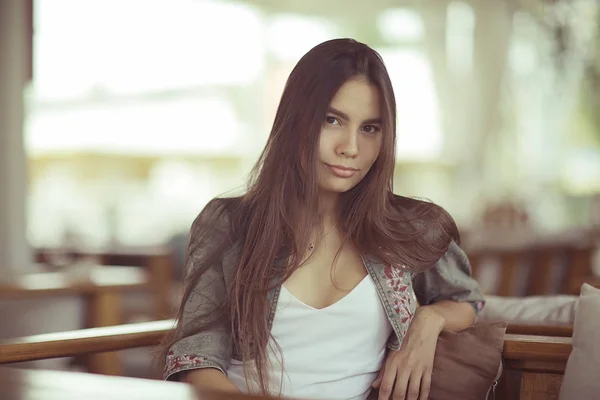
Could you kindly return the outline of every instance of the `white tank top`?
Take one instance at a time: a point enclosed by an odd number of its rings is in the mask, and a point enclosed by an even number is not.
[[[280,395],[286,397],[305,399],[326,399],[363,400],[369,395],[372,383],[377,376],[385,357],[387,340],[392,330],[371,278],[368,274],[350,293],[334,304],[322,309],[312,308],[297,299],[282,285],[272,328],[272,335],[281,349],[280,354],[271,343],[270,356],[271,367],[270,380],[270,395]],[[240,361],[233,360],[227,372],[229,378],[243,393],[256,392],[255,383],[250,382],[251,390],[247,387],[244,376],[243,365]],[[280,359],[283,355],[283,369]]]

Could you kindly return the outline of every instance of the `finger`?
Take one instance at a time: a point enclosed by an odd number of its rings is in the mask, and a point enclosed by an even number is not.
[[[380,370],[377,377],[373,383],[372,382],[372,386],[373,388],[377,388],[379,387],[384,373],[385,367],[384,365]]]
[[[389,400],[393,391],[394,385],[396,378],[397,367],[392,363],[391,363],[385,367],[383,372],[382,377],[380,384],[378,400]]]
[[[425,371],[421,379],[420,394],[419,400],[428,400],[429,395],[431,386],[432,374],[432,370],[430,369]]]
[[[394,389],[393,400],[402,400],[406,399],[406,396],[409,383],[409,379],[411,378],[411,370],[408,368],[403,368],[398,371],[396,378]]]
[[[408,386],[406,393],[406,400],[418,400],[419,396],[421,382],[423,373],[414,370],[409,379]]]

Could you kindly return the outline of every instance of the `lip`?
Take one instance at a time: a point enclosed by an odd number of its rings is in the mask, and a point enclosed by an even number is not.
[[[343,166],[339,165],[335,165],[325,164],[330,170],[333,174],[339,177],[344,178],[349,178],[353,176],[358,170],[358,169]]]

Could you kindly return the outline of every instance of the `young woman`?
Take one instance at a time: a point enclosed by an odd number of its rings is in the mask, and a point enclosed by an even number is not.
[[[365,399],[373,387],[379,388],[379,399],[427,399],[437,339],[442,330],[459,331],[472,325],[484,301],[478,285],[471,277],[468,259],[458,246],[458,230],[450,215],[437,205],[396,195],[392,192],[396,135],[396,108],[392,86],[382,59],[374,50],[351,39],[337,39],[317,45],[299,61],[287,81],[268,142],[254,170],[245,196],[212,200],[193,223],[188,253],[186,287],[176,326],[164,345],[164,378],[188,382],[199,388],[269,394],[304,399]]]

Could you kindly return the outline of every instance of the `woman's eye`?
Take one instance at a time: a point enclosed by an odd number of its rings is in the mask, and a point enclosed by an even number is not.
[[[363,130],[367,133],[373,134],[379,132],[380,130],[381,129],[377,126],[371,125],[367,125],[363,127]]]
[[[331,116],[327,116],[326,119],[326,123],[333,125],[339,125],[339,122],[337,118]]]

